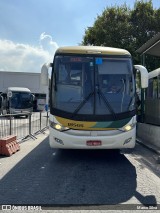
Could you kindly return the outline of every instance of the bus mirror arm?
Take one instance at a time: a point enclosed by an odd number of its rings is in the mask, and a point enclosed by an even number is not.
[[[144,66],[140,65],[134,65],[135,69],[139,71],[141,75],[141,88],[144,89],[148,87],[148,72],[146,68]]]

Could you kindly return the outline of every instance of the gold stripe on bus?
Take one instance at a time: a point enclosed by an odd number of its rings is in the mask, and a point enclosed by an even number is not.
[[[73,120],[60,117],[56,116],[55,115],[56,120],[61,124],[66,127],[73,129],[86,130],[113,130],[117,128],[94,128],[94,127],[97,123],[97,122],[81,121],[77,121]]]

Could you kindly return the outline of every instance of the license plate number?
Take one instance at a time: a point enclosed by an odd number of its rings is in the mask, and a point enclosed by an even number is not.
[[[88,146],[101,146],[102,144],[102,142],[98,140],[93,140],[95,141],[91,140],[89,141],[87,141],[86,144]]]

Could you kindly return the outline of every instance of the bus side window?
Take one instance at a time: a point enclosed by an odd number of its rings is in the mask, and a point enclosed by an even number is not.
[[[149,79],[149,87],[147,89],[147,97],[153,99],[157,99],[159,96],[159,90],[158,92],[159,88],[158,83],[158,78],[156,77],[152,79]]]
[[[149,85],[147,89],[147,97],[149,98],[153,98],[153,79],[149,79]]]
[[[158,80],[156,76],[153,80],[153,99],[157,99],[158,97]]]

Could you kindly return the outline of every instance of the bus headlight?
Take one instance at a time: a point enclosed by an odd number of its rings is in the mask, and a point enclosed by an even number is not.
[[[128,124],[122,128],[121,128],[118,130],[126,132],[132,130],[136,125],[136,123],[132,123],[134,124]]]
[[[63,125],[56,123],[55,123],[51,121],[49,121],[50,127],[51,127],[57,130],[58,131],[65,131],[69,129],[68,127],[64,127]]]
[[[60,130],[61,132],[62,126],[59,124],[55,124],[54,127],[56,130]]]
[[[124,128],[125,131],[130,131],[132,128],[132,126],[130,125],[126,125]]]

